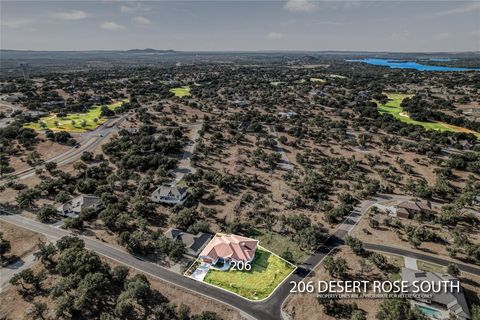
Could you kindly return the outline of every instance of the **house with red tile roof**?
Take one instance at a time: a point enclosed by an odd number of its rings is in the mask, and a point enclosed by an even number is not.
[[[199,257],[202,261],[214,265],[220,260],[240,262],[250,262],[253,260],[259,241],[254,239],[232,234],[221,234],[219,233],[207,244],[200,254]]]

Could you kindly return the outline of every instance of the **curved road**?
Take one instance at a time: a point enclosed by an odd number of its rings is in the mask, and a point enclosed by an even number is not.
[[[284,300],[288,297],[291,286],[290,281],[302,281],[332,249],[342,243],[340,236],[348,234],[344,229],[334,235],[313,255],[309,258],[266,300],[259,302],[252,302],[228,292],[188,278],[156,264],[131,255],[125,251],[111,246],[103,242],[84,236],[79,236],[85,241],[86,247],[108,258],[169,283],[228,305],[236,309],[246,317],[267,320],[282,319],[281,307]],[[0,220],[43,234],[51,239],[58,239],[66,235],[71,235],[71,232],[16,215],[1,215]],[[448,265],[448,260],[421,254],[398,248],[372,244],[365,244],[365,248],[395,254],[410,256],[441,265]],[[472,265],[458,264],[460,270],[480,276],[480,268]]]
[[[343,239],[354,227],[365,211],[379,200],[362,201],[355,209],[318,250],[305,260],[287,280],[282,283],[270,297],[262,301],[256,302],[249,301],[234,294],[188,278],[156,264],[134,256],[121,249],[113,247],[103,242],[84,236],[79,236],[85,241],[86,247],[108,258],[169,283],[225,304],[239,311],[244,317],[265,320],[282,319],[282,305],[289,295],[292,281],[298,282],[303,280],[311,271],[315,269],[332,250],[343,243]],[[0,215],[0,220],[40,233],[52,239],[58,239],[66,235],[72,234],[71,232],[16,215],[8,215],[8,212],[4,211],[7,215]],[[451,261],[441,258],[410,251],[406,249],[382,245],[366,243],[365,248],[371,250],[412,257],[440,265],[447,266]],[[456,262],[460,270],[480,276],[480,267]]]
[[[110,119],[95,130],[85,133],[80,143],[80,147],[73,147],[67,151],[45,160],[45,163],[50,162],[55,162],[59,165],[64,165],[72,162],[78,159],[83,152],[94,150],[109,134],[118,130],[118,126],[128,115],[127,113],[119,118]],[[28,178],[35,175],[35,170],[44,166],[43,164],[38,166],[29,168],[11,173],[9,176],[19,180]],[[0,183],[4,183],[10,179],[7,178],[0,180]]]

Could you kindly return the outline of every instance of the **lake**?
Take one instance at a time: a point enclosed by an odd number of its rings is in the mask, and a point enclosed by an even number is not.
[[[373,65],[382,66],[387,66],[391,68],[398,69],[414,69],[420,71],[465,71],[480,70],[480,68],[470,68],[450,67],[444,66],[426,65],[411,61],[405,61],[382,59],[367,58],[365,59],[359,59],[345,60],[348,62],[361,62]]]

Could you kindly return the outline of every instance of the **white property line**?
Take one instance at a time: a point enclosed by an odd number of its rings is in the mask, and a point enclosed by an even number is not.
[[[106,258],[117,262],[128,267],[136,270],[141,273],[149,275],[173,286],[182,288],[194,294],[200,295],[207,299],[209,299],[230,307],[236,310],[247,318],[256,319],[255,317],[240,309],[224,301],[195,290],[189,288],[160,277],[145,270],[143,270],[134,266],[104,254],[96,251],[92,249],[88,249]],[[98,242],[118,251],[123,252],[123,251],[99,241],[84,236],[79,237],[85,237],[92,241]],[[14,224],[20,227],[28,230],[33,231],[39,233],[34,228],[26,227],[22,225]],[[160,265],[153,263],[149,261],[143,261],[149,263],[150,263],[160,268],[173,272],[167,268],[163,267]],[[55,239],[59,239],[62,237],[56,236],[49,237]],[[72,235],[77,236],[73,232],[65,231]],[[28,221],[29,219],[23,218]],[[6,222],[14,223],[10,221]]]
[[[193,280],[201,282],[205,284],[224,291],[235,295],[241,298],[250,302],[259,303],[257,302],[262,302],[270,298],[281,285],[296,271],[298,267],[297,266],[278,255],[271,251],[259,245],[258,244],[258,248],[260,248],[264,251],[268,252],[273,255],[277,257],[293,267],[293,270],[274,288],[267,297],[264,298],[259,300],[252,300],[245,297],[239,294],[221,287],[215,285],[207,282],[197,280],[197,279],[191,277],[191,276],[187,275],[188,271],[194,266],[199,259],[198,257],[189,268],[185,271],[184,276]],[[214,236],[217,236],[218,232],[217,234]]]
[[[323,261],[333,250],[334,249],[330,249],[325,255],[314,267],[309,269],[310,271],[305,275],[304,279],[308,277],[314,269],[316,269]],[[333,233],[322,243],[320,247],[330,239],[336,231],[340,230],[339,229],[343,224],[348,219],[355,213],[351,212],[344,220],[344,221],[335,228]],[[362,214],[361,209],[360,207],[360,218],[355,223],[352,227],[347,233],[350,234],[350,233],[362,218],[364,213],[368,211],[369,208],[373,206],[376,202],[374,202],[374,203],[366,207]],[[289,293],[286,298],[282,301],[281,307],[281,313],[283,317],[283,313],[284,305],[290,295]],[[308,257],[301,263],[305,263],[308,258]]]

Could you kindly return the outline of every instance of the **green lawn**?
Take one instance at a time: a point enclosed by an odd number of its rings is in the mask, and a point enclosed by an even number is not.
[[[252,300],[260,300],[268,297],[274,290],[296,267],[286,262],[282,259],[261,247],[258,247],[254,260],[252,262],[252,269],[248,271],[231,270],[225,271],[210,270],[205,277],[204,282],[214,285],[235,293],[245,298]]]
[[[101,124],[108,120],[104,117],[100,117],[102,106],[98,105],[93,107],[86,113],[76,113],[68,114],[64,117],[58,117],[54,114],[41,118],[36,122],[25,124],[24,127],[31,128],[37,130],[44,130],[48,129],[54,131],[83,132],[97,128]],[[126,98],[125,100],[112,103],[106,106],[110,109],[114,110],[122,105],[123,103],[129,101]]]
[[[190,87],[188,86],[182,86],[184,87],[179,87],[170,89],[170,92],[174,93],[176,97],[180,97],[181,98],[185,96],[189,96],[190,94]]]
[[[261,230],[262,234],[254,237],[259,240],[265,248],[275,253],[280,256],[286,251],[290,251],[292,254],[295,262],[298,263],[302,262],[307,256],[307,254],[305,251],[301,250],[299,246],[287,236],[283,236],[277,233]]]
[[[410,118],[400,105],[403,99],[413,95],[394,93],[388,93],[387,95],[390,100],[385,104],[376,103],[380,104],[378,108],[380,113],[389,113],[395,118],[403,122],[408,123],[415,125],[419,125],[429,130],[445,131],[456,132],[467,132],[475,134],[478,137],[480,137],[480,133],[464,128],[447,124],[440,122],[429,122],[417,121]]]
[[[417,260],[417,266],[419,270],[430,272],[442,273],[446,271],[444,267],[440,265],[435,264],[419,260]]]

